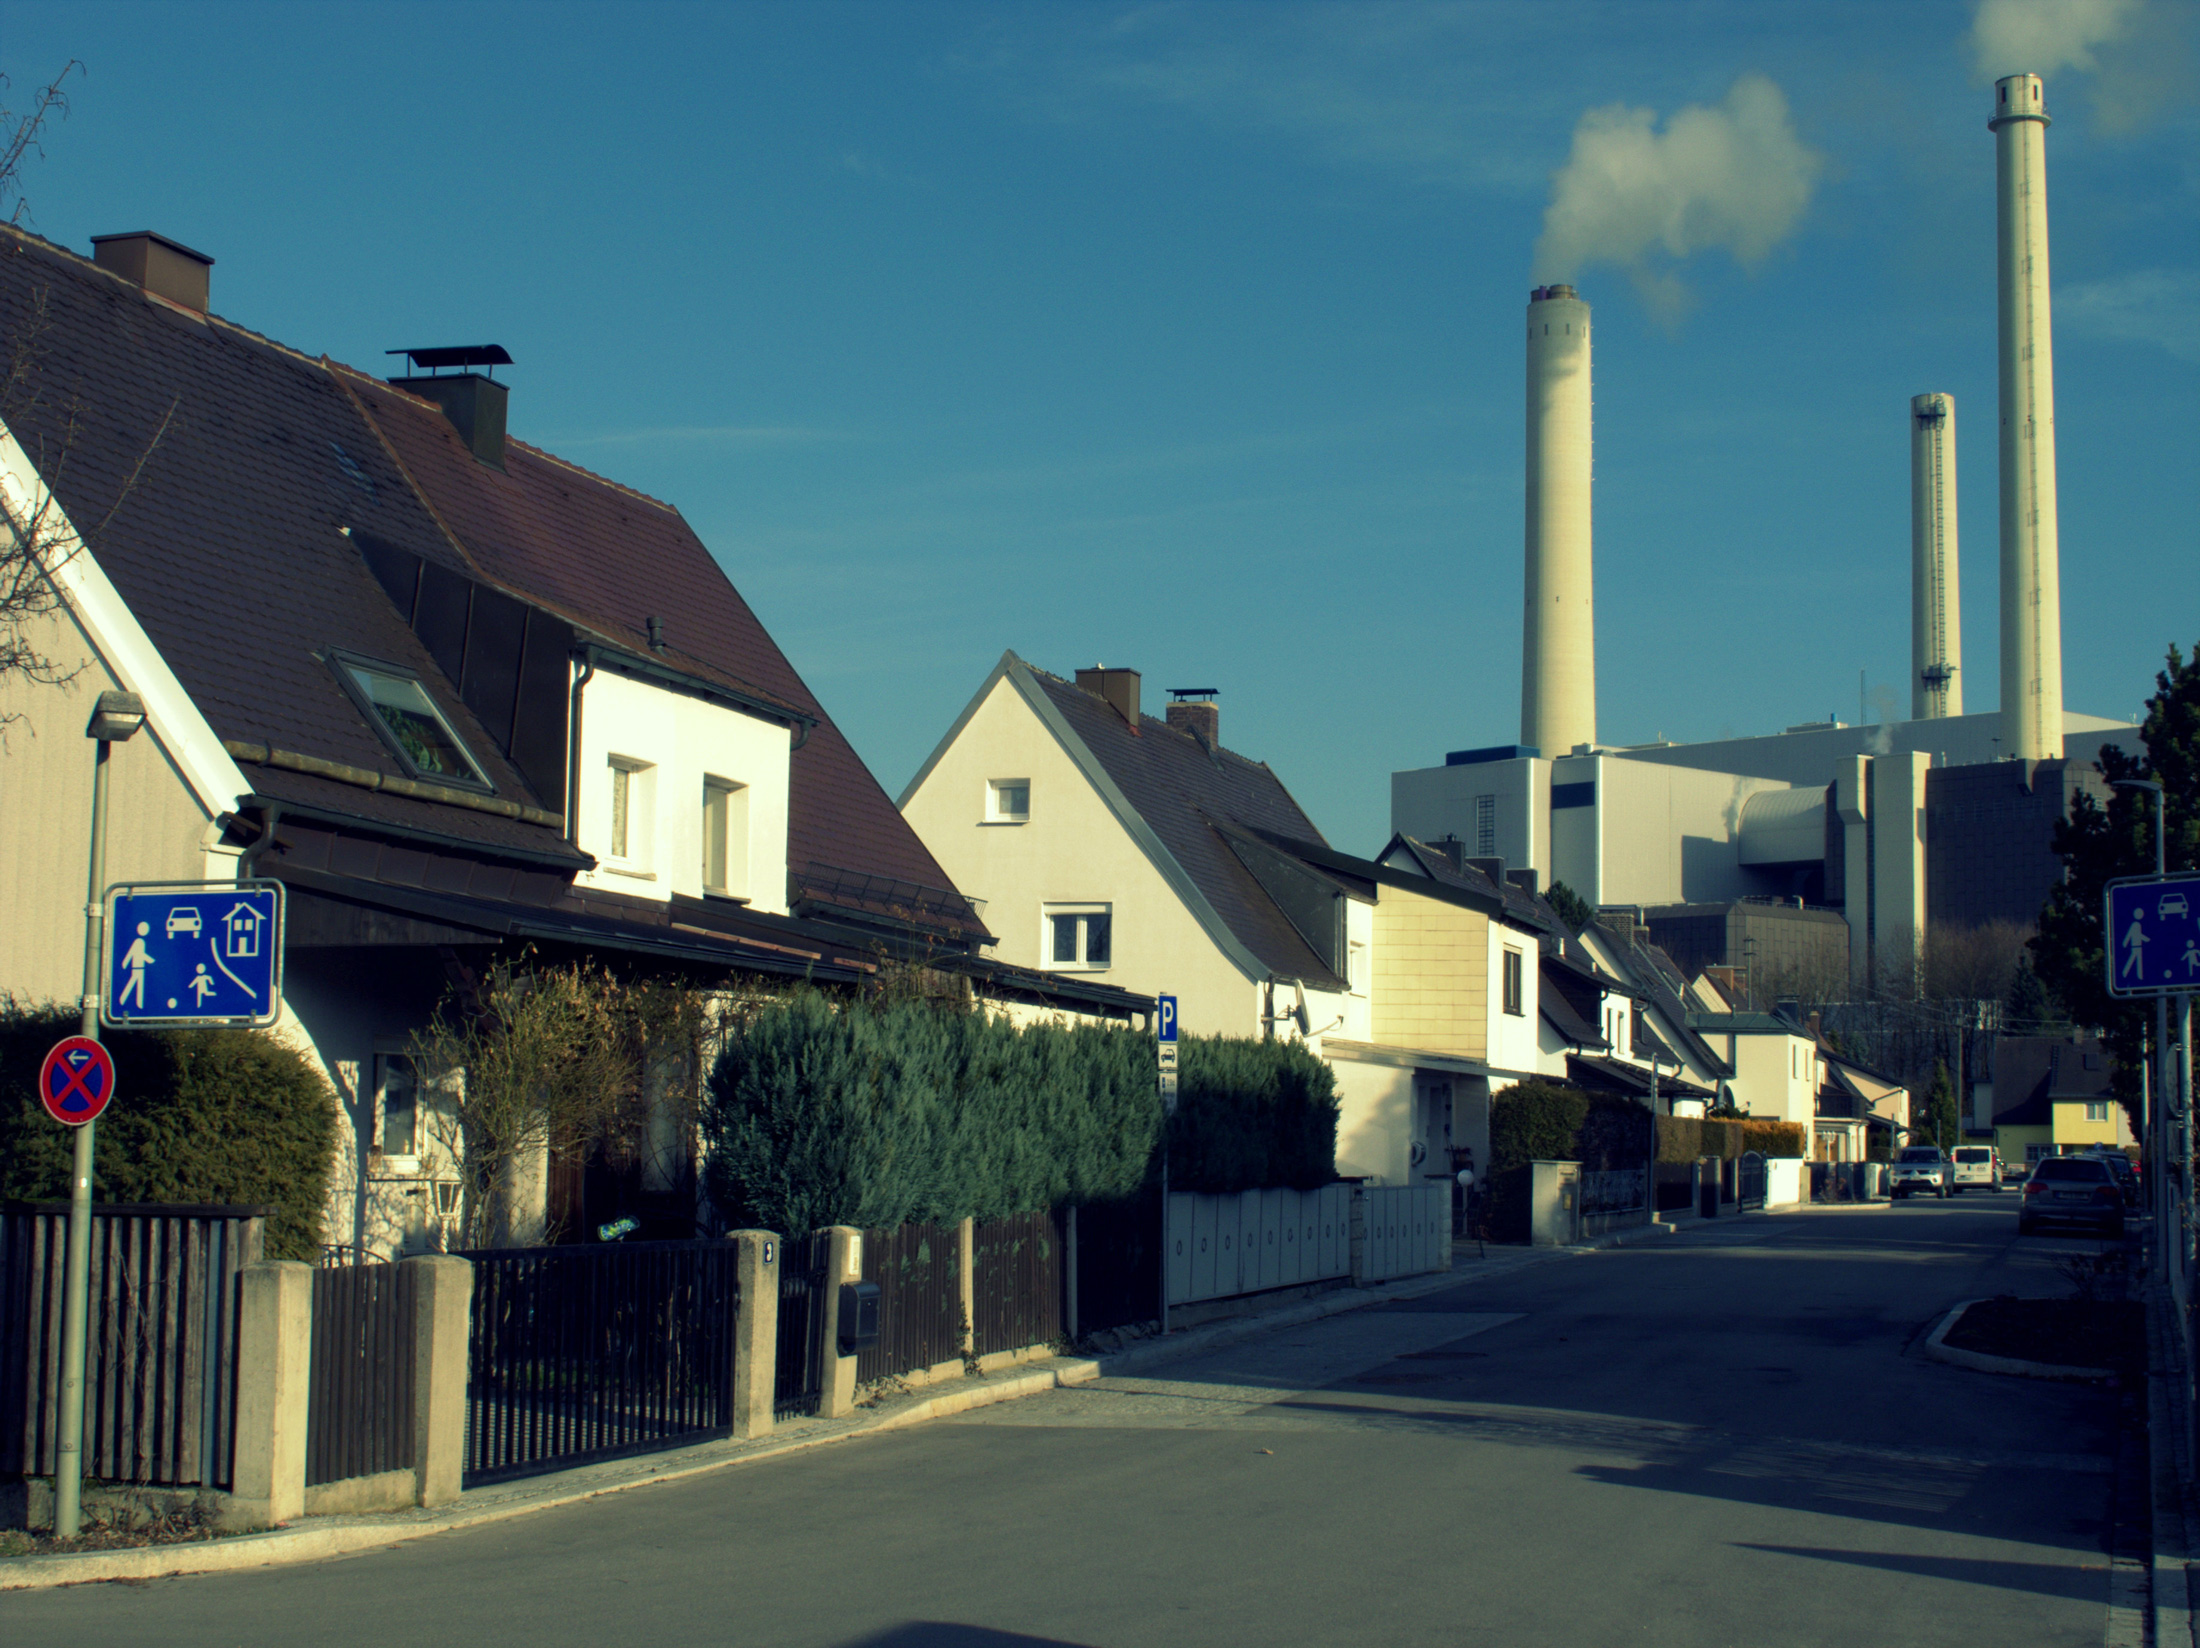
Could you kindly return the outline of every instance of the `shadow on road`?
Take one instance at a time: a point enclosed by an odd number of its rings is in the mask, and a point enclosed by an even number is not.
[[[1018,1648],[1087,1648],[1064,1639],[1034,1636],[964,1624],[935,1621],[913,1621],[877,1634],[851,1640],[843,1648]]]
[[[1992,1560],[1921,1556],[1895,1553],[1844,1551],[1820,1548],[1738,1542],[1735,1548],[1810,1558],[1835,1563],[1969,1583],[2004,1591],[2016,1590],[2079,1601],[2106,1600],[2109,1576],[2103,1568],[2073,1568]]]

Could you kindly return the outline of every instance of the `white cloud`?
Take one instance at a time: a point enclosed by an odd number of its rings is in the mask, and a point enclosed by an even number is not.
[[[1757,263],[1794,230],[1809,204],[1825,161],[1796,134],[1784,93],[1762,74],[1744,74],[1717,106],[1691,105],[1672,114],[1661,133],[1654,110],[1614,104],[1581,115],[1566,164],[1555,175],[1534,262],[1537,280],[1568,278],[1590,263],[1607,262],[1627,269],[1654,307],[1672,313],[1686,297],[1676,276],[1653,265],[1657,254],[1680,261],[1707,250],[1725,250],[1745,267]]]
[[[2200,270],[2147,269],[2057,289],[2054,314],[2059,329],[2101,339],[2154,344],[2179,359],[2200,364]]]

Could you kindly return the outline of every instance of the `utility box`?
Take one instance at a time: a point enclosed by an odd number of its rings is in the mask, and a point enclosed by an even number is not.
[[[1581,1206],[1580,1165],[1572,1162],[1536,1161],[1530,1164],[1530,1198],[1531,1240],[1534,1245],[1574,1245],[1580,1240]]]
[[[881,1322],[881,1289],[878,1283],[870,1281],[842,1283],[839,1292],[838,1327],[839,1352],[843,1356],[851,1356],[879,1341]]]

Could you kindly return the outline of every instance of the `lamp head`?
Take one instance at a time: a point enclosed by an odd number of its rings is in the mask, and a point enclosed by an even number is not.
[[[116,690],[102,692],[95,703],[86,736],[103,743],[118,743],[129,740],[144,724],[146,713],[142,700],[137,694]]]

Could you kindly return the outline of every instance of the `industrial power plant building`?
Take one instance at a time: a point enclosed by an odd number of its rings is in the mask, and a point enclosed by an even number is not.
[[[1392,830],[1535,871],[1598,907],[1628,906],[1678,940],[1698,965],[1759,966],[1794,978],[1845,950],[1851,986],[1918,956],[1929,930],[2032,923],[2061,871],[2050,837],[2080,788],[2106,798],[2094,762],[2103,744],[2135,742],[2133,724],[2065,711],[2062,701],[2043,94],[2038,76],[2015,75],[1996,83],[2000,394],[2000,707],[1964,715],[1952,397],[1935,391],[1910,398],[1913,570],[1911,720],[1871,725],[1812,722],[1769,736],[1611,748],[1596,743],[1591,490],[1590,308],[1570,285],[1536,286],[1527,309],[1524,659],[1521,743],[1450,753],[1444,764],[1392,775]]]

